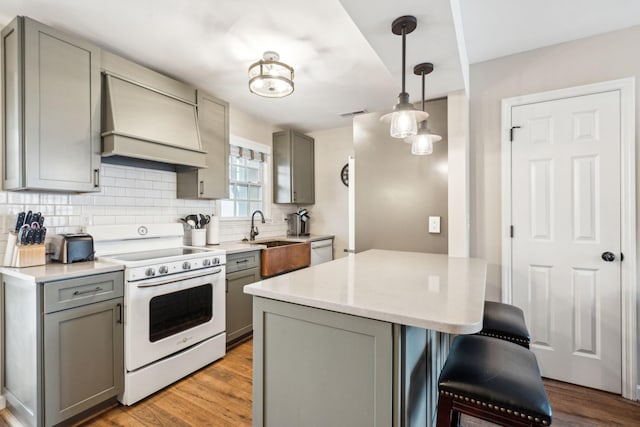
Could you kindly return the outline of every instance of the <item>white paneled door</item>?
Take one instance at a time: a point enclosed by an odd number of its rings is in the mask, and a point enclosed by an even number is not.
[[[600,93],[516,106],[511,109],[513,130],[512,155],[512,279],[513,303],[524,310],[532,338],[532,348],[538,359],[543,376],[616,393],[621,393],[621,341],[620,144],[620,91]]]

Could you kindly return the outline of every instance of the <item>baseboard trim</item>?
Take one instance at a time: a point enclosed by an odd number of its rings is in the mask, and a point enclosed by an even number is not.
[[[640,385],[637,386],[636,395],[636,400],[639,401],[640,401]]]
[[[6,407],[6,400],[4,396],[2,395],[0,395],[0,410],[5,409]],[[640,392],[640,386],[639,388],[639,394]]]

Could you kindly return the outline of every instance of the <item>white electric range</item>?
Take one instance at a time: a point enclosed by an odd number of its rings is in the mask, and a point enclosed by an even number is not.
[[[225,324],[225,269],[226,257],[224,251],[183,246],[184,229],[182,223],[163,224],[96,226],[86,226],[86,232],[93,236],[96,256],[99,260],[123,264],[125,281],[124,314],[125,383],[124,392],[118,399],[123,404],[130,405],[204,366],[224,356],[226,343]]]

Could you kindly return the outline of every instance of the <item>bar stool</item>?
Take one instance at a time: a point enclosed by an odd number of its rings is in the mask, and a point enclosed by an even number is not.
[[[523,311],[519,308],[513,305],[489,301],[485,301],[484,307],[483,328],[478,334],[510,341],[529,349],[530,341],[530,336],[526,324]]]
[[[505,341],[477,335],[464,335],[454,339],[448,356],[439,379],[439,393],[437,419],[437,427],[450,427],[459,425],[461,413],[504,426],[550,426],[552,421],[552,413],[534,354],[521,346]]]

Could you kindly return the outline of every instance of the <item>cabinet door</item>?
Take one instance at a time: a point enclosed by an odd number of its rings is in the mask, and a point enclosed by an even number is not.
[[[58,423],[122,392],[124,377],[123,352],[123,299],[120,298],[44,315],[44,359],[45,425],[50,426]]]
[[[89,43],[52,29],[28,18],[24,18],[24,138],[25,156],[23,165],[24,188],[86,192],[99,190],[100,146],[100,49]]]
[[[229,167],[228,163],[229,155],[229,124],[228,103],[199,91],[197,97],[198,122],[203,149],[207,152],[206,157],[207,168],[199,169],[194,169],[179,171],[177,175],[178,198],[189,198],[210,199],[229,198]]]
[[[253,426],[298,426],[302,425],[387,427],[394,425],[393,418],[394,387],[393,326],[389,323],[254,296],[255,328],[253,342],[254,347],[253,396]],[[286,411],[282,408],[296,408]]]
[[[293,131],[291,148],[292,152],[292,197],[293,203],[300,204],[311,204],[315,203],[314,186],[314,139],[305,135]]]
[[[227,274],[226,279],[227,283],[226,302],[226,320],[227,342],[230,342],[252,331],[253,327],[252,306],[252,296],[242,292],[244,286],[261,280],[258,267],[245,270]]]

